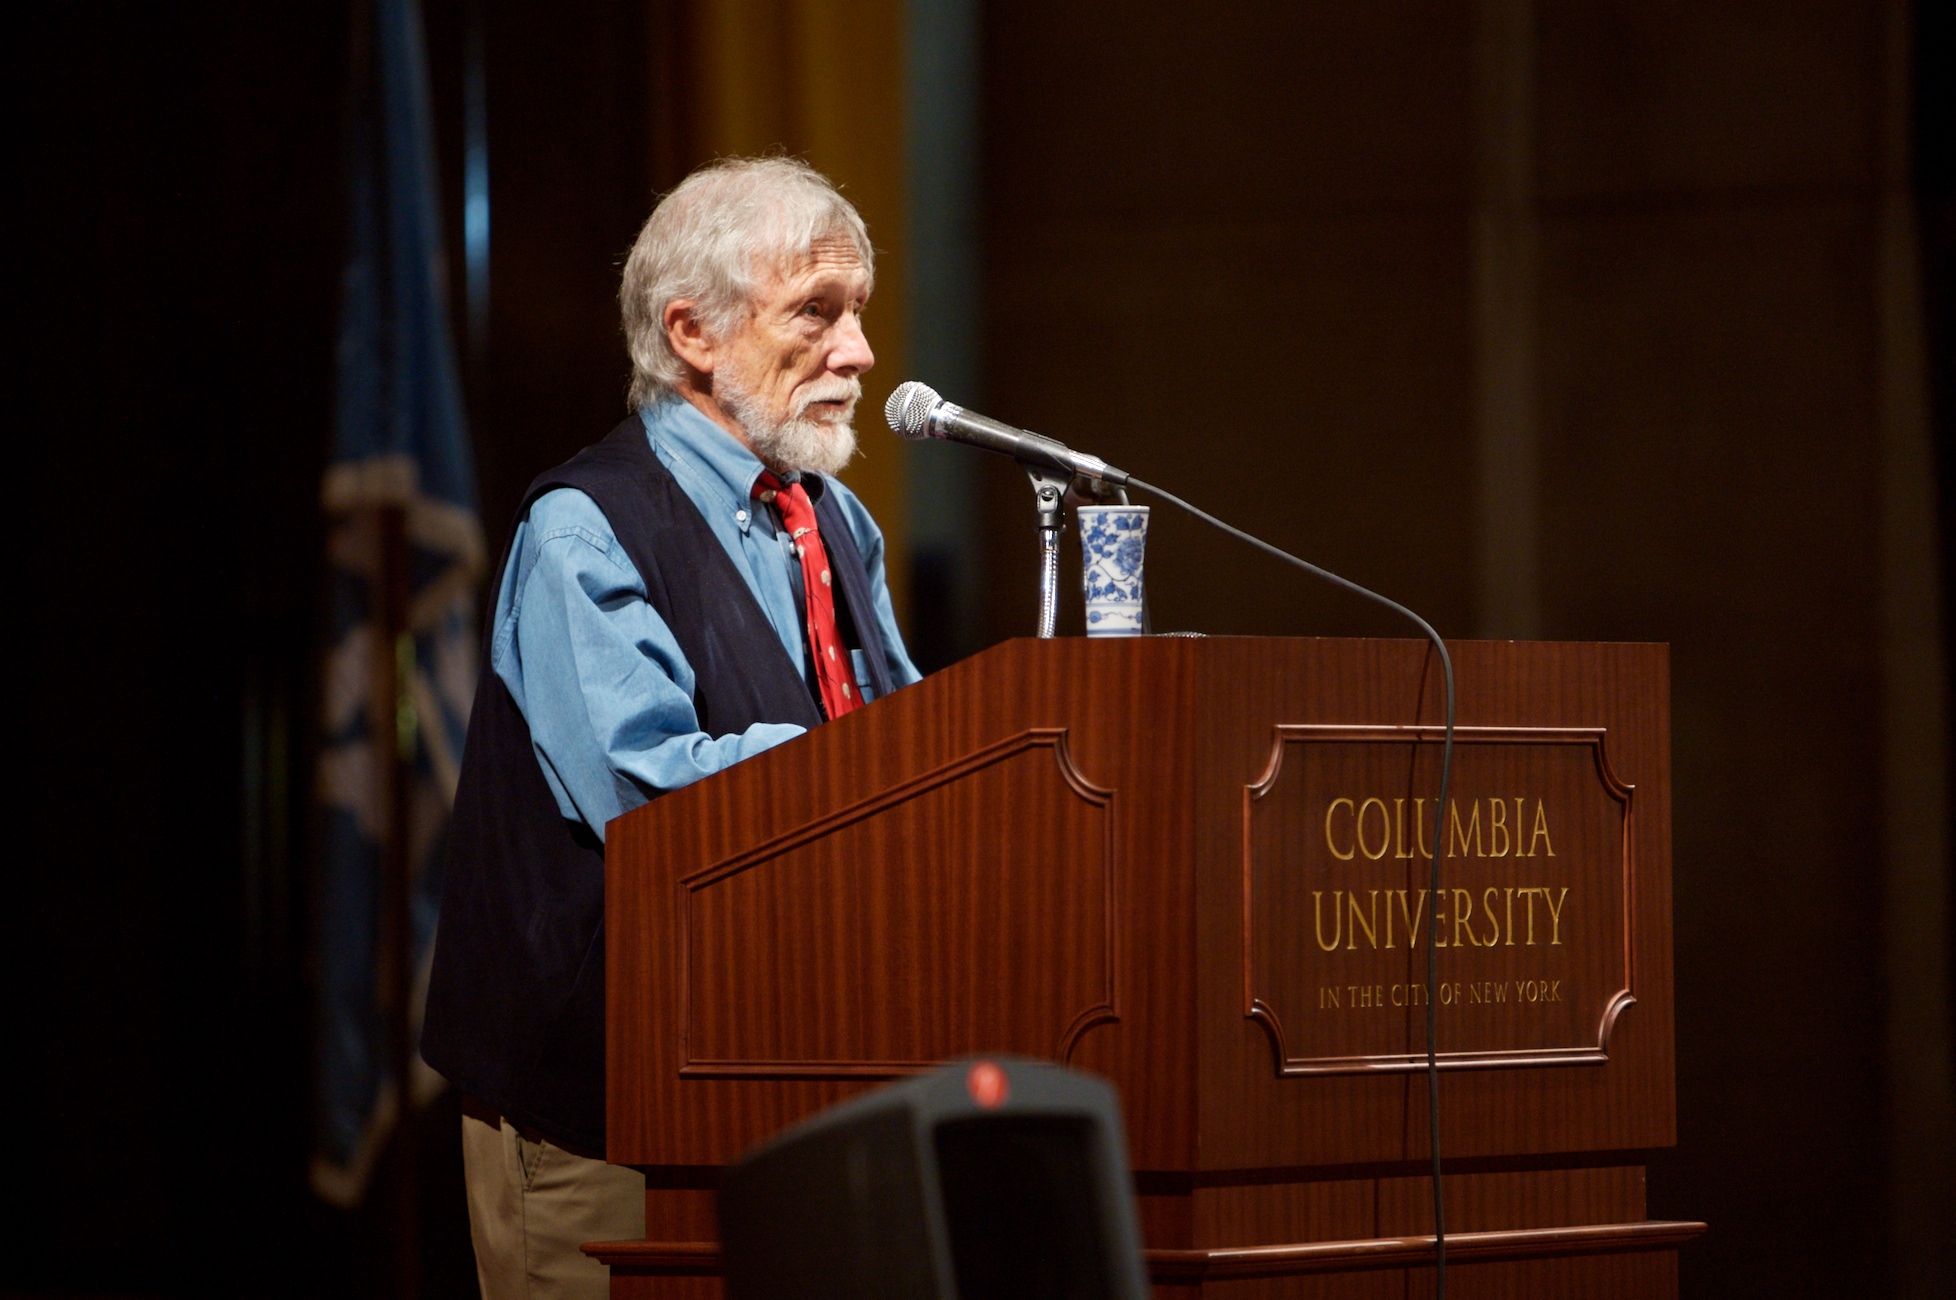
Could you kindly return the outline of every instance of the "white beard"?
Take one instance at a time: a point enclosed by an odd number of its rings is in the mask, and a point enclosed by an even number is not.
[[[714,397],[743,428],[756,455],[776,471],[835,475],[851,460],[857,447],[851,419],[861,392],[860,380],[828,377],[811,384],[798,398],[795,409],[786,419],[774,420],[762,407],[759,401],[730,374],[715,374]],[[832,420],[811,419],[804,414],[812,403],[844,399],[848,404],[840,416]]]

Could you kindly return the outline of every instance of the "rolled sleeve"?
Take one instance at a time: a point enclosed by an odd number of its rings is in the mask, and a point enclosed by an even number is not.
[[[661,792],[681,788],[803,732],[794,724],[757,724],[738,734],[716,737],[702,731],[692,701],[694,674],[670,628],[648,601],[642,580],[591,498],[570,488],[539,497],[522,527],[505,576],[494,665],[528,723],[535,752],[562,813],[603,835],[606,822]]]

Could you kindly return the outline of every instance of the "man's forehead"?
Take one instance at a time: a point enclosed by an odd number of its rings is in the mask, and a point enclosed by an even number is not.
[[[805,253],[790,255],[778,265],[772,278],[776,286],[801,288],[810,286],[815,282],[832,278],[847,279],[860,276],[867,279],[867,271],[854,240],[846,234],[838,232],[818,238]]]

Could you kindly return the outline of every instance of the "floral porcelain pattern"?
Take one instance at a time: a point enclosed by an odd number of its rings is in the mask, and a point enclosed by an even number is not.
[[[1140,635],[1142,631],[1143,569],[1148,511],[1147,507],[1082,507],[1077,512],[1082,550],[1087,635],[1092,636]]]

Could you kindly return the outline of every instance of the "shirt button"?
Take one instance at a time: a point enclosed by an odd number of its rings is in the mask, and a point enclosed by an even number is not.
[[[748,512],[743,509],[735,511],[735,518],[738,523],[746,523],[748,519]]]

